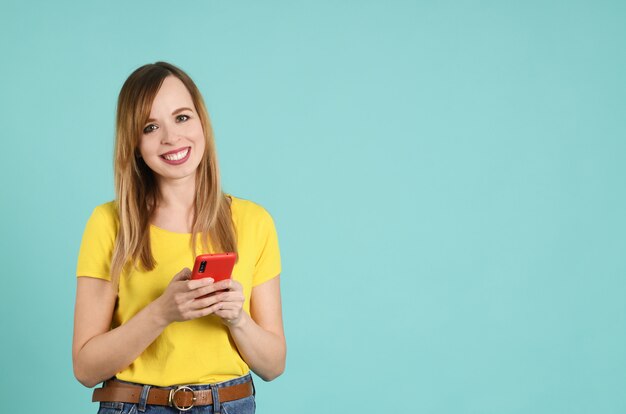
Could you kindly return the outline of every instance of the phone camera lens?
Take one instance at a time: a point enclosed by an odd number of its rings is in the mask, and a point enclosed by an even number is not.
[[[206,261],[202,261],[199,268],[199,272],[202,273],[203,273],[206,267],[206,263],[207,263]]]

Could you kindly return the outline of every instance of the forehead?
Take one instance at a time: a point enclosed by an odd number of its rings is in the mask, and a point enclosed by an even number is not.
[[[153,114],[164,111],[166,112],[170,112],[181,107],[185,107],[194,108],[192,97],[187,89],[181,80],[174,76],[167,76],[164,80],[152,103],[151,114]]]

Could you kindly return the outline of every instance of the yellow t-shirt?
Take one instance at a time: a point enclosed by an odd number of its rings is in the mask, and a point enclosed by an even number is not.
[[[249,368],[240,356],[228,330],[216,315],[170,324],[152,344],[129,366],[115,376],[122,380],[159,386],[183,384],[206,384],[229,380],[249,373]],[[185,267],[193,268],[190,241],[191,235],[171,232],[151,225],[150,236],[152,252],[157,264],[154,270],[148,272],[136,269],[122,273],[112,323],[112,329],[125,323],[143,308],[161,295],[175,274]],[[231,196],[231,210],[237,236],[238,261],[233,270],[232,278],[242,284],[245,296],[244,311],[249,312],[251,288],[280,275],[281,267],[277,235],[272,218],[264,208],[250,201]],[[110,280],[110,265],[118,224],[118,216],[114,201],[95,208],[85,228],[77,264],[77,275]],[[202,252],[198,237],[198,254],[211,252]]]

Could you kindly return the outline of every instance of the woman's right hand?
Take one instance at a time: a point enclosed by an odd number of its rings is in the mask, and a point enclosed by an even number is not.
[[[173,322],[190,320],[209,315],[219,309],[215,295],[200,299],[197,298],[215,291],[213,287],[214,282],[212,278],[206,278],[195,280],[190,280],[191,272],[187,267],[178,272],[173,278],[161,296],[153,302],[157,318],[162,325],[166,326]]]

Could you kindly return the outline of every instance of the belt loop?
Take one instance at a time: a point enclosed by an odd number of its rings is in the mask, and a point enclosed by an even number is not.
[[[148,395],[151,387],[150,385],[143,385],[143,386],[139,400],[137,409],[141,412],[145,412]]]
[[[212,395],[213,403],[213,413],[216,414],[220,414],[221,410],[221,406],[220,405],[218,387],[211,383],[210,387]]]
[[[250,381],[252,386],[253,394],[254,398],[256,395],[256,388],[252,377],[249,373],[250,377]]]

